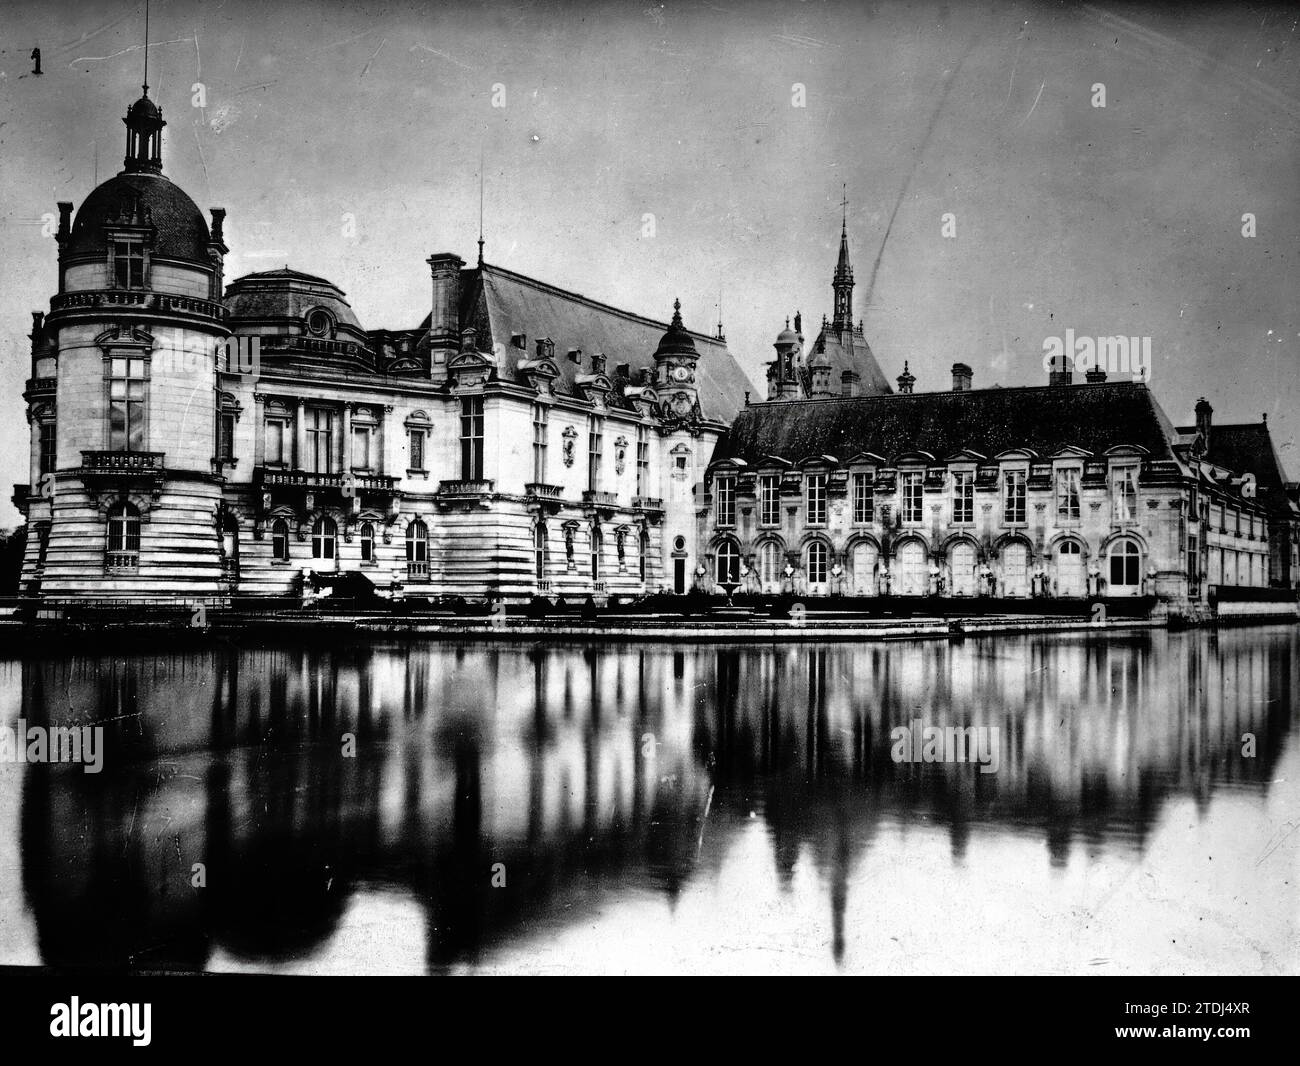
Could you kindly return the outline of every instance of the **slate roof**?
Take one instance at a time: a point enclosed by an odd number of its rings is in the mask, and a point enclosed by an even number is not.
[[[826,327],[817,337],[809,353],[808,365],[813,357],[824,352],[831,365],[830,385],[839,390],[843,371],[852,370],[859,374],[859,395],[888,394],[893,391],[864,337],[852,332],[846,332],[841,340],[841,334]],[[805,388],[809,387],[810,382],[805,382]]]
[[[670,323],[640,316],[487,263],[481,268],[471,268],[461,271],[461,328],[472,326],[479,332],[475,342],[480,350],[491,351],[495,342],[502,345],[497,374],[506,380],[517,380],[519,360],[535,358],[537,339],[548,338],[554,342],[554,359],[561,375],[555,386],[560,393],[577,395],[576,378],[591,373],[591,355],[605,354],[607,376],[613,379],[617,365],[627,363],[634,381],[641,369],[654,369],[653,355]],[[707,418],[728,422],[744,407],[745,393],[757,389],[726,347],[725,341],[688,330],[698,353],[697,386],[702,414]],[[512,334],[526,334],[528,347],[523,350],[510,346]],[[576,364],[567,357],[570,349],[582,350],[582,364]],[[428,329],[429,317],[425,316],[420,329]],[[689,307],[684,317],[689,321],[691,315]]]
[[[161,174],[141,173],[121,173],[101,184],[90,193],[77,211],[70,233],[67,254],[106,254],[105,222],[134,210],[138,198],[140,207],[148,209],[155,234],[152,255],[196,261],[210,267],[207,250],[209,231],[201,211],[184,191]]]
[[[1286,490],[1287,478],[1275,448],[1266,422],[1247,424],[1212,424],[1210,431],[1210,447],[1204,458],[1209,463],[1239,473],[1254,473],[1256,480],[1257,498],[1271,509],[1292,510],[1291,504]],[[1179,427],[1179,432],[1194,437],[1197,433],[1197,426]]]
[[[287,268],[251,273],[234,280],[226,286],[224,302],[233,320],[255,320],[281,318],[300,319],[313,307],[322,306],[333,312],[339,324],[352,326],[359,331],[361,327],[342,290],[328,280]]]
[[[926,451],[941,461],[966,448],[990,458],[1010,449],[1029,448],[1044,458],[1072,445],[1100,455],[1114,446],[1135,445],[1146,449],[1154,460],[1175,460],[1176,431],[1150,391],[1141,383],[1111,383],[1070,386],[1046,386],[759,403],[743,409],[715,449],[713,461],[736,457],[752,464],[770,454],[793,462],[824,453],[843,461],[867,451],[891,461],[904,452]]]

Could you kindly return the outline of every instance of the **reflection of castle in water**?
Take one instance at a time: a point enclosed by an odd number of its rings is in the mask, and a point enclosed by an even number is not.
[[[355,891],[394,888],[421,900],[430,969],[479,956],[518,937],[579,920],[606,891],[652,886],[674,898],[690,878],[712,875],[753,813],[766,824],[779,872],[788,882],[799,858],[810,859],[829,888],[837,958],[850,875],[877,832],[913,822],[947,827],[956,859],[982,831],[1039,834],[1059,864],[1077,839],[1090,848],[1141,847],[1166,798],[1190,794],[1206,805],[1215,786],[1265,789],[1290,728],[1298,665],[1296,633],[1283,629],[1078,640],[1065,638],[783,648],[536,650],[426,646],[206,653],[148,659],[48,661],[24,665],[22,713],[33,724],[91,717],[108,725],[106,769],[96,776],[69,767],[27,766],[23,800],[22,872],[45,963],[202,968],[216,949],[266,966],[310,954],[331,937]],[[1001,768],[981,775],[973,765],[894,765],[889,730],[918,717],[928,724],[997,725],[1002,735]],[[1244,732],[1258,737],[1258,758],[1240,758]],[[190,887],[195,862],[204,863],[207,888]],[[356,735],[356,758],[342,756],[343,734]],[[491,886],[496,863],[505,864],[506,888]]]

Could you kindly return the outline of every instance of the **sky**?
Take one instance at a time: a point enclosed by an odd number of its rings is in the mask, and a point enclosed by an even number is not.
[[[972,366],[975,387],[1044,384],[1044,343],[1065,335],[1150,337],[1152,389],[1177,425],[1203,394],[1221,422],[1268,420],[1289,476],[1300,479],[1300,310],[1300,9],[1238,2],[1184,7],[1037,3],[696,2],[692,3],[377,3],[154,0],[150,13],[149,85],[165,116],[163,168],[201,207],[226,207],[227,277],[289,265],[337,282],[366,328],[414,328],[430,307],[427,256],[439,250],[475,259],[481,176],[487,261],[665,321],[677,296],[688,327],[712,333],[721,314],[730,347],[763,395],[764,367],[786,316],[801,310],[810,339],[830,303],[844,197],[855,277],[854,314],[890,380],[908,364],[920,391],[949,389],[953,361]],[[7,486],[27,479],[28,438],[21,395],[29,370],[30,317],[57,288],[57,248],[41,222],[59,200],[80,201],[122,167],[125,107],[140,94],[144,51],[143,1],[8,0],[0,17],[0,486],[0,527],[19,522]]]

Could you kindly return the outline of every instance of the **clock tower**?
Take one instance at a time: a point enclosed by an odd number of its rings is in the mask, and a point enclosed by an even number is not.
[[[656,366],[656,389],[660,396],[662,416],[666,419],[679,421],[697,417],[699,413],[696,374],[699,356],[689,332],[684,328],[680,312],[680,300],[674,300],[674,316],[669,328],[663,335],[653,356]]]

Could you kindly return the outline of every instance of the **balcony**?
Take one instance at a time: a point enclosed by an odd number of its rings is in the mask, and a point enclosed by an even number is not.
[[[407,583],[428,583],[430,579],[430,573],[429,562],[426,560],[408,560],[407,565]]]
[[[57,378],[53,376],[37,377],[27,379],[25,389],[24,398],[30,401],[35,398],[51,396],[57,391]]]
[[[82,465],[78,473],[87,490],[96,498],[101,491],[121,491],[134,487],[145,488],[156,500],[160,495],[163,487],[165,453],[126,451],[82,451]]]
[[[466,497],[475,498],[490,495],[494,492],[495,481],[491,479],[461,479],[440,481],[437,493],[439,497],[453,498]]]
[[[643,496],[633,496],[633,508],[637,510],[646,511],[662,512],[664,508],[662,498]]]
[[[535,482],[525,484],[525,492],[528,497],[548,501],[560,501],[562,494],[562,486]]]
[[[128,476],[161,474],[165,453],[125,451],[82,451],[82,474],[124,475]]]
[[[585,490],[582,495],[583,503],[589,506],[608,509],[617,508],[617,493],[595,490]]]
[[[107,551],[105,555],[105,574],[135,573],[138,569],[138,552],[130,551]]]
[[[390,476],[367,473],[318,472],[259,467],[255,471],[254,480],[265,488],[283,488],[311,490],[315,491],[350,488],[353,492],[392,493],[396,491],[397,479]]]
[[[101,290],[97,291],[81,291],[58,294],[51,298],[51,313],[64,312],[111,310],[114,314],[122,310],[138,310],[152,314],[170,314],[221,322],[226,319],[228,311],[221,303],[177,294],[138,290]]]

